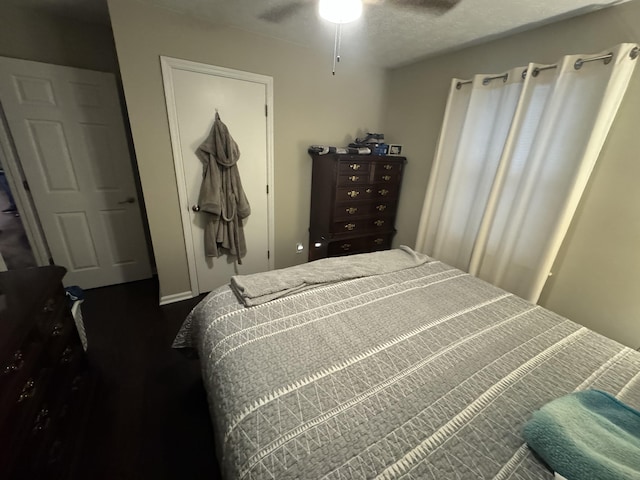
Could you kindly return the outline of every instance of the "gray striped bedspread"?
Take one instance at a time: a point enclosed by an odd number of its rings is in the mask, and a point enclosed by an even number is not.
[[[214,424],[218,457],[226,479],[362,479],[366,478],[449,479],[545,479],[554,477],[527,448],[520,432],[533,411],[552,399],[578,389],[597,388],[611,393],[635,408],[640,408],[640,354],[581,326],[436,260],[415,268],[323,286],[251,308],[242,307],[228,286],[214,291],[192,311],[173,346],[197,348]]]

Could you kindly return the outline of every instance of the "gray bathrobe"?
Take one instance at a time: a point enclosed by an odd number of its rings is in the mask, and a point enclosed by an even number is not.
[[[205,228],[205,252],[207,256],[218,257],[226,253],[235,256],[240,264],[247,251],[242,222],[250,213],[250,206],[242,186],[237,165],[240,154],[238,146],[231,136],[227,127],[216,112],[215,120],[210,133],[203,143],[197,149],[196,154],[203,163],[203,178],[199,198],[200,211],[207,215],[207,220]]]

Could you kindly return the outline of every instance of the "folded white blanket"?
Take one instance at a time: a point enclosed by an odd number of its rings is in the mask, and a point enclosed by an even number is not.
[[[402,245],[399,249],[355,255],[344,257],[326,258],[305,264],[278,270],[248,275],[238,275],[231,278],[230,286],[244,305],[248,307],[262,304],[272,300],[293,294],[312,287],[357,278],[394,272],[407,268],[417,267],[431,260],[428,256],[414,251],[408,247]]]

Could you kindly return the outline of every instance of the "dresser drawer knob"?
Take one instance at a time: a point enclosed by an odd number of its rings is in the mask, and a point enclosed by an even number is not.
[[[346,212],[351,215],[355,214],[358,210],[358,208],[354,207],[350,207],[346,209]]]
[[[385,223],[384,220],[376,220],[374,223],[375,225],[379,227],[383,225]]]
[[[11,363],[5,367],[2,374],[6,374],[20,370],[24,364],[23,354],[19,349],[13,356]]]
[[[382,238],[376,238],[374,241],[375,244],[377,245],[381,245],[384,241],[384,239]]]
[[[390,179],[393,178],[389,175],[386,175],[382,176],[382,179],[386,181],[392,180]]]
[[[34,422],[33,432],[36,433],[45,429],[49,426],[50,420],[49,415],[49,411],[46,407],[41,409],[38,413]]]
[[[66,364],[67,363],[71,362],[71,361],[73,354],[73,350],[71,347],[67,347],[63,352],[60,358],[60,363]]]
[[[382,167],[386,170],[391,170],[393,168],[392,165],[388,164],[386,164]]]
[[[350,164],[349,167],[353,170],[359,170],[361,166],[360,164]]]
[[[372,189],[371,188],[367,188],[366,191],[366,193],[371,193],[372,191]]]
[[[386,205],[382,204],[376,206],[376,210],[378,210],[380,212],[384,211],[387,208]]]
[[[348,177],[350,181],[355,182],[359,180],[359,176],[354,176],[356,175]]]
[[[54,311],[55,307],[55,299],[51,298],[45,302],[43,309],[44,314],[45,313],[50,313]]]
[[[340,248],[345,251],[347,251],[351,248],[351,244],[347,243],[343,244],[342,244]]]
[[[55,337],[60,336],[62,333],[64,329],[64,324],[59,322],[58,322],[53,327],[51,335]]]
[[[354,229],[356,226],[356,225],[352,223],[349,223],[345,225],[344,228],[350,231]]]
[[[82,375],[78,375],[73,379],[71,387],[72,392],[73,391],[78,391],[82,386],[84,382],[84,378]]]
[[[360,192],[358,191],[353,190],[351,191],[350,191],[346,194],[352,198],[354,198],[358,196]]]
[[[389,191],[385,189],[382,189],[377,192],[382,196],[386,196],[389,192]]]
[[[35,383],[33,379],[32,379],[27,380],[27,381],[23,387],[18,399],[18,403],[22,402],[32,397],[35,393],[36,388],[35,387]]]

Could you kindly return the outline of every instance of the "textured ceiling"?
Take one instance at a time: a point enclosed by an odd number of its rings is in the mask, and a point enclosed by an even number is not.
[[[437,15],[411,7],[397,7],[389,0],[365,0],[363,18],[343,26],[342,56],[345,60],[351,57],[362,57],[387,68],[409,63],[418,59],[492,38],[599,9],[626,1],[598,0],[532,0],[528,1],[500,0],[461,0],[457,6],[445,14]],[[258,18],[271,8],[287,4],[287,0],[129,0],[142,2],[202,19],[216,24],[233,25],[239,28],[317,49],[323,49],[331,57],[335,26],[317,16],[316,0],[306,0],[306,5],[298,10],[290,17],[276,24]],[[3,0],[25,7],[40,8],[60,14],[82,18],[94,22],[108,23],[106,0]]]

